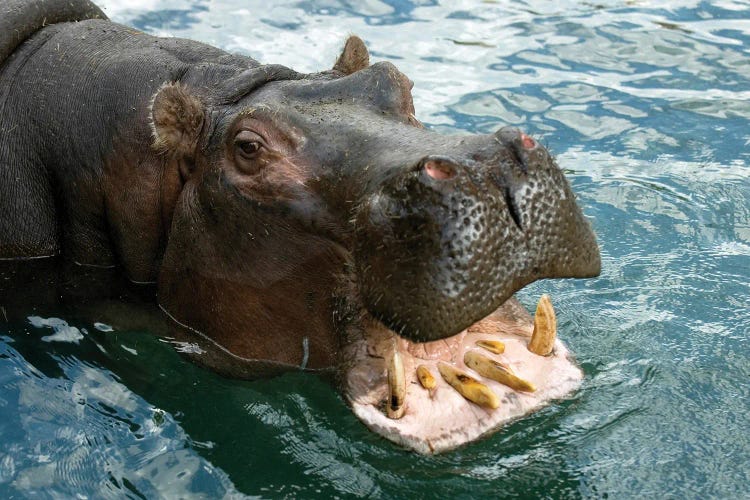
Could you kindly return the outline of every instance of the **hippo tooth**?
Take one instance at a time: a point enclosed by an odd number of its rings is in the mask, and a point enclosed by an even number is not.
[[[389,390],[389,399],[387,403],[387,416],[392,419],[398,419],[403,416],[405,408],[406,389],[405,372],[401,356],[398,350],[395,348],[393,354],[389,360],[387,374]]]
[[[468,367],[485,377],[498,382],[518,391],[528,392],[532,392],[536,391],[536,387],[531,383],[515,375],[510,368],[477,352],[469,351],[465,353],[464,362]]]
[[[528,345],[529,351],[541,356],[548,356],[552,351],[556,336],[556,319],[555,312],[548,295],[544,293],[538,302],[534,319],[534,326],[531,340]]]
[[[446,363],[440,362],[438,368],[442,378],[466,399],[480,406],[495,409],[499,407],[500,401],[498,397],[489,387],[463,372]]]
[[[477,340],[476,345],[486,350],[495,354],[502,354],[505,350],[505,345],[503,342],[495,340]]]
[[[435,379],[430,371],[427,366],[423,365],[419,365],[416,370],[417,376],[422,386],[426,389],[430,391],[434,390],[437,384]]]

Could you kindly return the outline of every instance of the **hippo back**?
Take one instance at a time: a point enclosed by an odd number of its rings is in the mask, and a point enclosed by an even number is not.
[[[0,7],[0,57],[0,63],[4,61],[20,44],[42,27],[55,23],[79,21],[89,19],[107,19],[106,15],[95,5],[88,0],[70,0],[63,2],[56,0],[5,0]]]

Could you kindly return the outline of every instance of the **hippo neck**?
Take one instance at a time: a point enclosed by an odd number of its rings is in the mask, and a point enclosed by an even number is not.
[[[149,103],[162,83],[186,80],[210,87],[259,64],[250,58],[231,55],[210,46],[178,39],[162,39],[144,35],[134,36],[131,28],[100,20],[50,25],[33,33],[0,68],[0,126],[6,130],[5,150],[0,151],[0,163],[8,176],[18,178],[23,192],[28,191],[28,206],[10,207],[10,213],[3,212],[8,228],[18,228],[18,234],[0,235],[0,257],[25,258],[62,254],[66,260],[101,267],[120,265],[133,282],[152,282],[156,280],[172,218],[173,205],[181,187],[173,162],[151,149],[153,139],[149,121]],[[37,233],[19,248],[3,249],[5,243],[24,238],[31,232]],[[36,137],[35,144],[29,144],[29,137]]]

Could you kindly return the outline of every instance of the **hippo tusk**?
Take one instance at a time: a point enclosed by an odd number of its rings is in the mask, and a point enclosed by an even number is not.
[[[534,319],[534,326],[532,336],[528,346],[528,350],[540,356],[548,356],[552,351],[556,337],[556,318],[554,309],[548,295],[544,293],[538,302]]]
[[[435,390],[437,384],[435,379],[430,371],[427,366],[423,365],[419,365],[416,370],[417,376],[423,388],[429,391]]]
[[[496,354],[500,354],[504,353],[505,349],[505,345],[503,342],[496,340],[478,340],[476,343],[477,346],[482,348],[492,353]]]
[[[465,353],[464,358],[464,362],[466,366],[472,369],[484,377],[494,380],[511,388],[518,391],[529,392],[535,392],[536,388],[533,383],[527,381],[515,375],[510,368],[477,352],[470,351]]]
[[[495,409],[499,407],[500,401],[497,395],[487,386],[465,373],[446,363],[440,362],[438,366],[439,371],[444,380],[449,384],[466,399],[480,406]]]
[[[390,359],[388,365],[387,374],[389,390],[389,398],[387,404],[387,416],[392,419],[398,419],[403,416],[405,409],[406,385],[405,376],[405,372],[401,356],[398,350],[394,349],[393,354]]]

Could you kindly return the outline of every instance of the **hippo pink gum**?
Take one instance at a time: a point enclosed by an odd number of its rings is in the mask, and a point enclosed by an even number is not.
[[[370,335],[350,344],[350,359],[356,360],[345,373],[345,393],[356,415],[372,430],[392,441],[423,454],[430,454],[446,451],[491,433],[511,421],[521,417],[553,401],[567,396],[579,387],[583,374],[562,342],[555,338],[554,325],[544,325],[536,330],[531,317],[515,299],[511,299],[494,313],[456,336],[424,344],[416,344],[397,337],[390,331],[378,325],[371,325]],[[401,358],[405,390],[399,399],[400,411],[395,418],[387,411],[392,402],[393,389],[389,383],[389,361],[395,354]],[[484,386],[478,396],[464,395],[440,374],[440,364],[452,366],[463,374]],[[483,367],[478,367],[481,374],[470,367],[478,360],[489,359],[489,366],[500,364],[504,377],[494,376]],[[540,354],[531,351],[532,332],[535,341],[542,339],[550,346],[549,352]],[[496,406],[481,398],[485,391],[497,398]],[[419,380],[418,367],[429,381]],[[498,346],[502,346],[503,353],[496,353]]]

